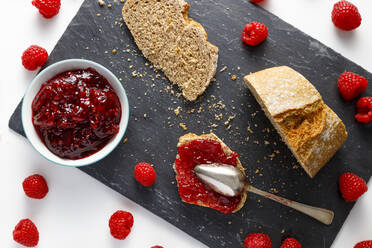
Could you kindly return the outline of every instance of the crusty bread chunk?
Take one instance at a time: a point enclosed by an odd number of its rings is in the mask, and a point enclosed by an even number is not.
[[[179,138],[179,141],[177,147],[188,144],[189,143],[194,140],[200,139],[213,140],[219,142],[221,145],[221,147],[227,157],[229,155],[233,152],[232,151],[228,146],[213,133],[207,134],[197,135],[193,133],[189,133],[185,135],[184,135]],[[243,207],[247,197],[247,192],[243,191],[240,196],[242,198],[236,208],[231,212],[234,213],[238,211]],[[237,157],[237,165],[236,165],[241,171],[245,176],[245,174],[244,169],[239,159]],[[206,205],[199,201],[196,205],[197,205],[205,207],[209,207],[210,206]],[[177,175],[177,171],[175,167],[174,170]],[[179,156],[177,153],[177,158],[179,158]],[[194,203],[186,202],[192,204]]]
[[[317,173],[332,157],[345,141],[347,137],[347,133],[344,125],[340,118],[324,103],[319,93],[313,85],[304,77],[299,73],[287,66],[280,66],[267,69],[245,76],[244,80],[274,126],[309,176],[313,178]]]
[[[177,84],[181,89],[184,97],[188,100],[193,101],[204,92],[216,72],[218,56],[218,48],[210,43],[208,40],[207,34],[202,26],[188,17],[188,10],[189,6],[184,0],[127,0],[122,10],[123,17],[126,24],[133,36],[138,47],[146,58],[152,62],[157,69],[161,69],[171,82]]]

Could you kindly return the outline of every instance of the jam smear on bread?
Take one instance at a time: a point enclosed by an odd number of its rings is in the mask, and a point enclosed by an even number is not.
[[[183,201],[194,204],[203,205],[227,214],[233,212],[238,206],[241,201],[242,197],[241,195],[234,197],[228,197],[221,195],[209,188],[196,177],[193,170],[196,165],[211,163],[222,163],[237,166],[237,160],[238,154],[234,152],[227,156],[223,150],[221,145],[218,141],[206,139],[195,139],[188,143],[178,147],[178,155],[175,164],[175,169],[177,173],[177,179],[179,191],[179,194]]]

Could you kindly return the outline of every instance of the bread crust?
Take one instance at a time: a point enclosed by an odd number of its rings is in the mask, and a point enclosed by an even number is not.
[[[178,142],[177,147],[188,144],[189,143],[194,140],[199,139],[213,140],[219,142],[224,152],[227,156],[231,154],[232,150],[220,139],[213,133],[207,134],[197,135],[193,133],[189,133],[180,137]],[[242,196],[241,200],[238,205],[238,206],[231,212],[234,213],[238,211],[244,206],[247,196],[247,192],[243,191],[241,195]],[[243,167],[238,157],[237,160],[237,166],[245,176],[245,172]],[[200,202],[197,203],[199,204],[195,204],[204,207],[209,207]],[[174,164],[173,168],[177,176],[177,172]],[[192,204],[194,203],[187,202],[186,203]],[[179,156],[177,153],[177,158],[179,158]],[[183,199],[181,200],[185,202]],[[178,186],[178,181],[177,184]]]
[[[123,17],[126,24],[132,34],[137,45],[147,59],[152,62],[157,69],[161,69],[171,82],[176,84],[181,88],[183,96],[190,101],[196,100],[198,96],[203,93],[210,83],[216,72],[218,56],[218,48],[209,42],[207,34],[202,25],[188,17],[188,10],[190,6],[183,0],[127,0],[123,7],[122,12]]]
[[[312,179],[318,172],[332,157],[347,139],[347,134],[346,129],[342,121],[323,101],[319,93],[313,85],[302,75],[291,68],[286,66],[280,66],[267,69],[245,76],[244,80],[255,97],[270,120],[301,165]]]

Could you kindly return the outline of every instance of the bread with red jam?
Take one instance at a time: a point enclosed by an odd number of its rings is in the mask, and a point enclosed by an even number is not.
[[[156,68],[162,70],[171,82],[178,85],[182,91],[183,96],[189,101],[193,101],[205,91],[215,74],[217,66],[218,54],[218,48],[209,42],[207,34],[201,24],[188,17],[188,10],[190,6],[183,0],[127,0],[122,10],[123,18],[132,35],[138,47],[146,58],[152,62]]]
[[[194,175],[193,168],[199,164],[204,163],[208,160],[210,162],[220,162],[230,164],[236,166],[245,174],[241,163],[237,156],[237,153],[233,152],[228,146],[213,133],[208,134],[198,135],[191,133],[189,133],[180,137],[177,147],[178,149],[174,168],[176,175],[177,183],[180,196],[184,202],[214,209],[227,214],[236,212],[242,208],[247,198],[247,194],[244,190],[239,196],[233,197],[228,197],[221,195],[210,189],[206,188],[204,184]],[[198,158],[192,156],[196,154]]]

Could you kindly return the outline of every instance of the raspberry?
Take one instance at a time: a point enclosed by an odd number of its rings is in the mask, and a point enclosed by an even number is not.
[[[363,241],[358,243],[353,247],[356,248],[372,248],[372,240],[367,240],[369,241]]]
[[[281,246],[279,247],[282,248],[302,248],[301,244],[295,239],[293,238],[286,238],[283,242]]]
[[[365,180],[351,173],[345,173],[340,176],[339,181],[339,188],[345,201],[350,202],[356,201],[356,200],[368,190]]]
[[[48,54],[46,50],[43,48],[36,45],[32,45],[23,52],[22,59],[22,63],[24,67],[28,70],[35,70],[43,65],[44,65],[48,58]]]
[[[27,247],[33,247],[37,245],[39,240],[39,233],[36,226],[35,225],[31,220],[27,219],[23,219],[19,221],[19,222],[15,227],[13,231],[13,240]]]
[[[45,197],[48,192],[48,188],[46,180],[41,175],[35,174],[26,178],[23,182],[22,186],[25,193],[28,197],[37,199],[41,199]]]
[[[360,26],[362,18],[361,17],[357,7],[348,1],[342,0],[336,3],[335,2],[332,12],[332,20],[335,26],[343,30],[347,30],[347,31],[355,29]]]
[[[59,13],[60,8],[61,4],[61,0],[33,0],[32,3],[37,9],[39,9],[40,14],[41,14],[46,18],[51,18]]]
[[[251,233],[245,238],[244,243],[244,248],[272,248],[272,244],[271,240],[268,235],[267,235],[263,233]]]
[[[250,0],[250,2],[256,3],[264,1],[262,0]]]
[[[372,121],[372,97],[363,97],[359,99],[357,103],[357,115],[356,113],[355,118],[358,122],[367,123],[368,123]]]
[[[150,164],[142,162],[137,164],[134,171],[135,178],[141,185],[145,186],[149,186],[153,185],[156,179],[156,173],[154,169]]]
[[[123,240],[128,236],[131,231],[131,227],[133,226],[133,222],[134,222],[132,214],[128,212],[120,210],[118,210],[110,217],[109,224],[110,232],[113,237],[117,239]]]
[[[153,246],[150,248],[164,248],[161,246],[155,245],[157,246]]]
[[[344,72],[339,76],[338,83],[338,88],[341,95],[345,100],[351,100],[353,99],[363,92],[364,92],[368,84],[368,81],[363,77],[355,73],[351,72]]]
[[[265,40],[268,35],[268,31],[266,26],[264,24],[257,22],[251,22],[245,26],[242,35],[242,41],[247,44],[253,46],[255,46],[261,43]]]

